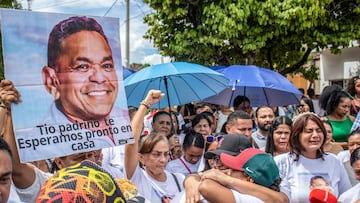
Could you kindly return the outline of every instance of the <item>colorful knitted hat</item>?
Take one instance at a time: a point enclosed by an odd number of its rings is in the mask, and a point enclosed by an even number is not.
[[[54,175],[47,180],[41,189],[36,202],[39,203],[68,203],[72,202],[93,203],[105,203],[110,202],[119,203],[126,202],[123,194],[119,187],[113,178],[99,166],[91,161],[85,160],[78,164],[60,170]]]

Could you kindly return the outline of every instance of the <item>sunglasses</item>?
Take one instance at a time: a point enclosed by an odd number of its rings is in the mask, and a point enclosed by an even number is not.
[[[297,108],[300,108],[301,106],[301,108],[305,106],[303,104],[299,104],[298,106],[297,104]]]
[[[224,137],[221,135],[216,136],[212,135],[210,135],[206,137],[206,141],[207,143],[211,143],[215,141],[219,141],[218,142]]]

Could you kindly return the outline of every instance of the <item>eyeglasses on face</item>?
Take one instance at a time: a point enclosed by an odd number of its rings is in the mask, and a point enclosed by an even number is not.
[[[207,143],[211,143],[215,141],[219,141],[218,142],[224,137],[221,135],[216,136],[212,135],[210,135],[206,137],[206,141]]]
[[[171,152],[164,152],[152,151],[154,152],[150,152],[151,157],[155,158],[156,159],[160,159],[163,155],[166,159],[170,159],[171,154],[169,153]]]

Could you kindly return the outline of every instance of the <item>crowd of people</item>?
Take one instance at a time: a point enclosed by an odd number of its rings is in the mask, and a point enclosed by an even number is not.
[[[313,98],[304,96],[299,103],[285,107],[262,106],[253,108],[249,99],[242,95],[236,97],[232,107],[197,102],[180,106],[176,109],[152,109],[148,108],[161,100],[165,94],[157,90],[150,90],[138,108],[129,107],[129,114],[134,141],[124,145],[79,153],[26,163],[20,161],[12,120],[11,105],[21,102],[21,96],[11,81],[5,80],[0,82],[0,128],[1,134],[0,145],[0,202],[147,202],[156,203],[237,202],[297,203],[310,202],[341,202],[345,203],[360,202],[360,129],[355,119],[360,108],[360,78],[354,77],[346,90],[336,85],[325,88],[317,101],[313,103]],[[59,37],[58,53],[52,55],[53,59],[49,66],[47,82],[52,82],[48,90],[56,94],[58,111],[72,115],[88,114],[91,118],[99,119],[108,116],[111,104],[104,104],[109,111],[102,109],[100,116],[95,108],[85,105],[90,98],[93,106],[100,105],[94,99],[99,93],[86,93],[80,105],[72,101],[80,109],[73,112],[65,110],[70,107],[65,99],[70,99],[63,83],[67,81],[62,68],[69,68],[68,72],[88,72],[88,83],[100,84],[112,79],[111,52],[106,40],[99,27],[95,29],[87,27],[88,19],[79,19],[83,28]],[[105,47],[105,56],[97,63],[80,55],[77,59],[81,62],[91,62],[91,66],[63,67],[56,63],[64,62],[72,47],[66,40],[72,37],[81,39],[80,31],[90,39],[103,41],[98,46]],[[117,91],[117,85],[101,93],[111,92],[111,98]],[[65,20],[61,26],[61,31],[66,28]],[[78,19],[73,18],[67,23],[73,23]],[[316,109],[322,109],[324,114],[320,114]]]

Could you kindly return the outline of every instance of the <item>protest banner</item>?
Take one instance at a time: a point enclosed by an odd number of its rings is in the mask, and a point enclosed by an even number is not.
[[[12,115],[17,146],[21,161],[26,162],[62,156],[130,143],[134,141],[130,124],[123,82],[122,73],[119,27],[119,19],[115,18],[82,16],[1,9],[1,24],[5,72],[5,78],[12,81],[21,95],[21,103],[12,105]]]

